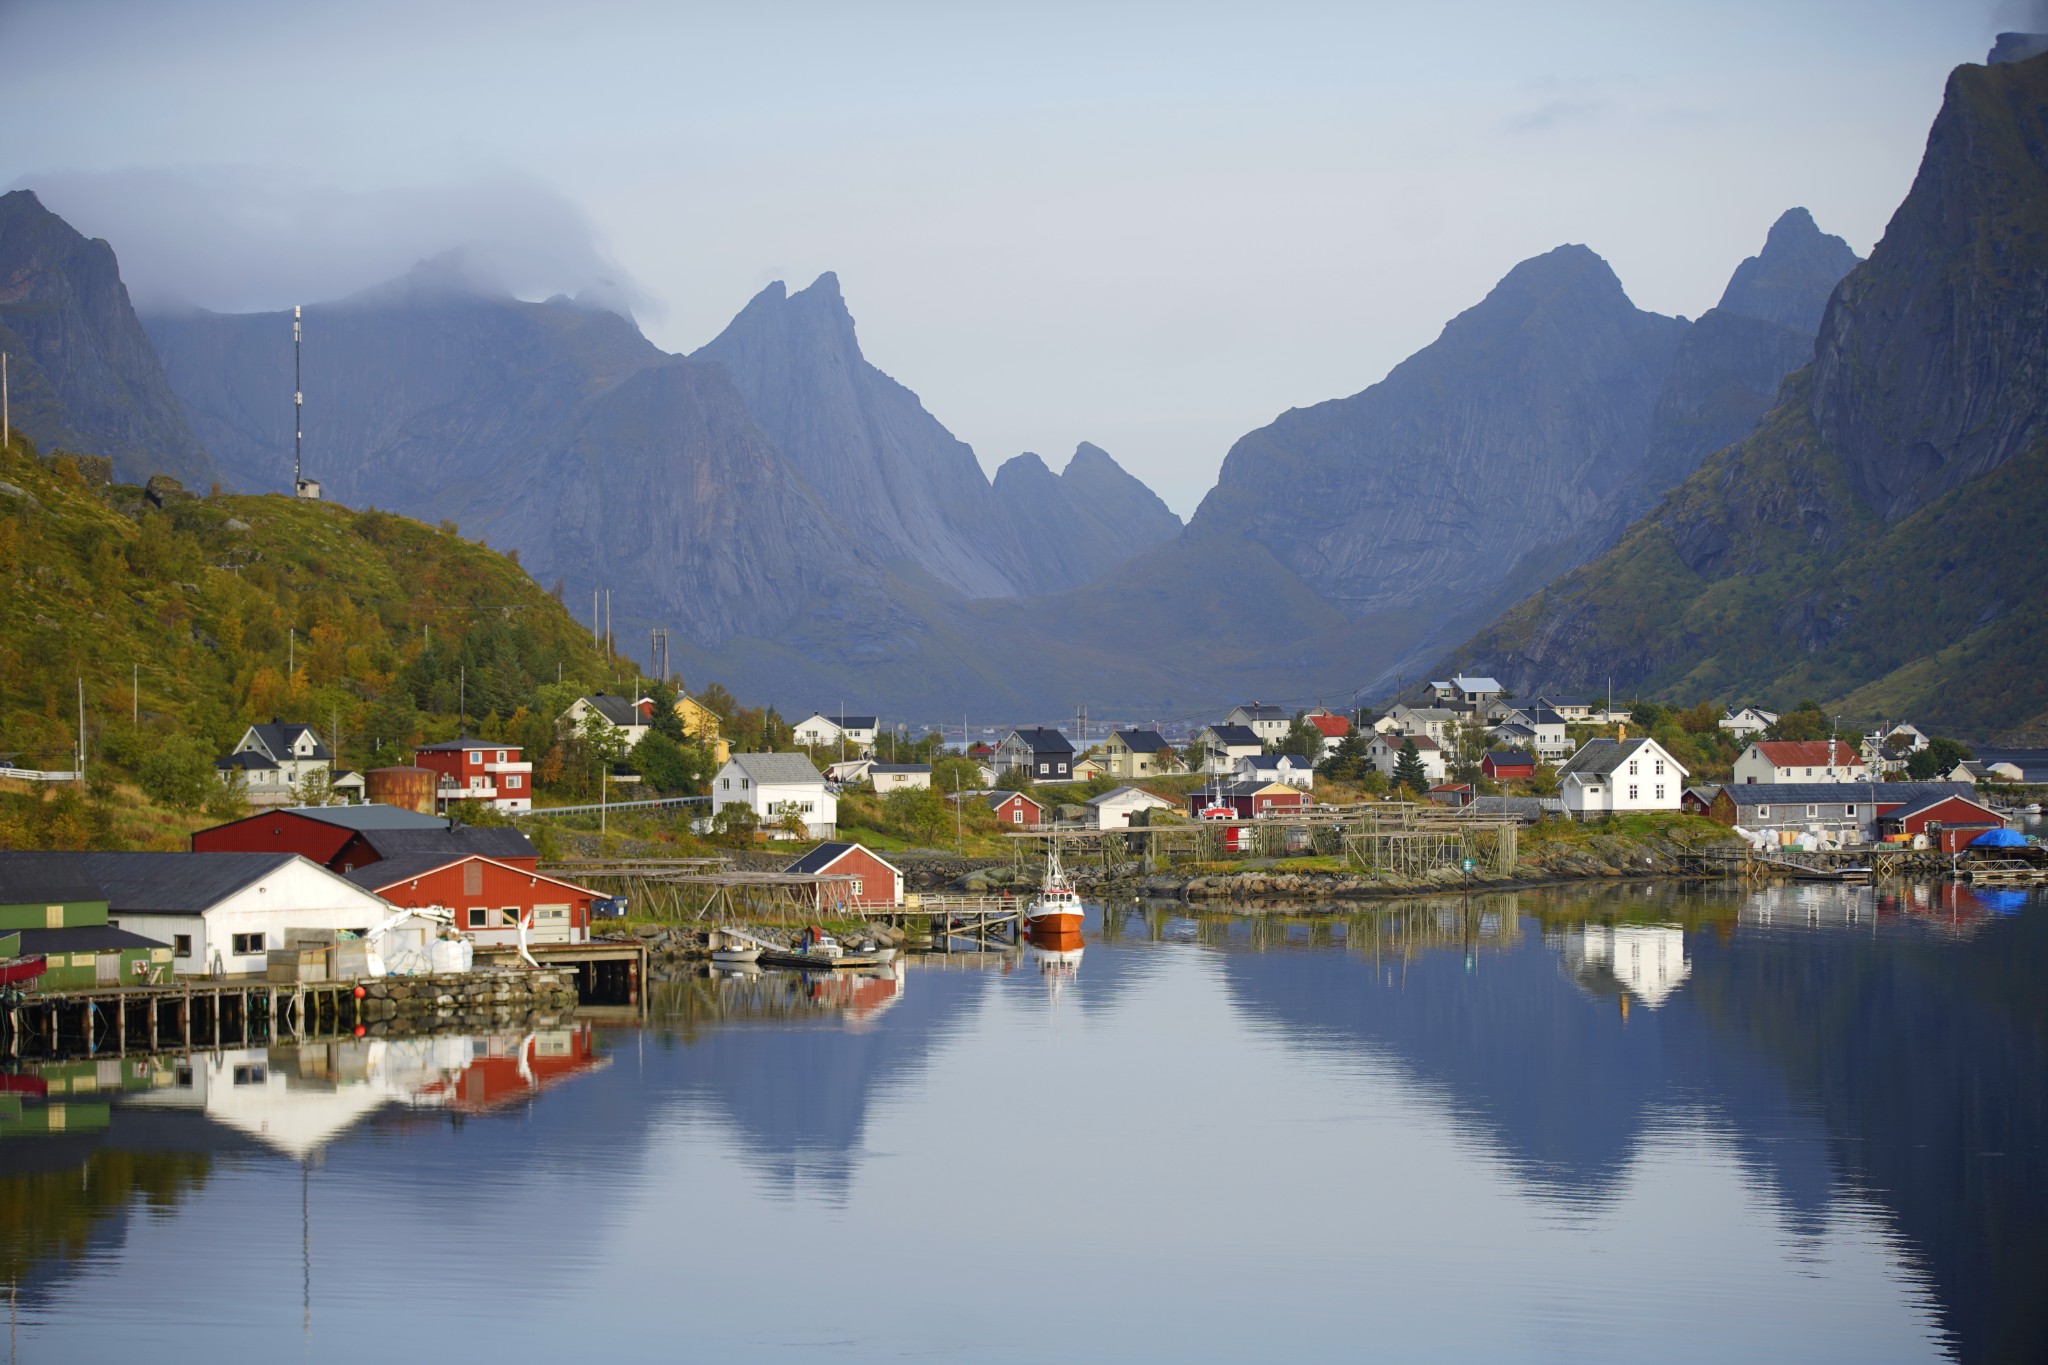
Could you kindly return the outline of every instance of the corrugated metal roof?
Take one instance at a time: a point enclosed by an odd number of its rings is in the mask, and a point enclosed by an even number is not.
[[[13,903],[6,887],[35,878],[53,878],[97,886],[111,913],[202,913],[246,887],[285,868],[298,858],[297,854],[241,852],[86,852],[0,851],[0,903]]]
[[[24,929],[17,931],[21,937],[21,953],[38,954],[110,951],[126,949],[167,948],[171,945],[110,925],[98,925],[48,929]]]
[[[538,855],[527,835],[510,826],[457,826],[451,828],[432,829],[414,828],[379,829],[363,831],[365,840],[382,858],[434,854],[451,857],[473,854],[495,858],[530,858]]]
[[[285,812],[337,826],[359,831],[386,830],[448,830],[451,822],[445,817],[429,815],[403,808],[380,803],[367,804],[286,808]]]
[[[894,870],[894,865],[858,843],[842,841],[827,841],[810,850],[785,868],[785,874],[818,875],[827,872],[832,864],[849,853],[857,849]]]
[[[1974,798],[1974,788],[1968,783],[1935,782],[1856,782],[1765,783],[1726,784],[1723,788],[1738,807],[1778,804],[1869,804],[1909,803],[1928,797],[1962,796],[1966,799]]]
[[[807,756],[794,753],[734,753],[729,761],[738,766],[757,785],[792,785],[823,784],[824,778]]]

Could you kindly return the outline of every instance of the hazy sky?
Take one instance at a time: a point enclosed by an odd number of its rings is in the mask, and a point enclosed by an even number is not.
[[[992,468],[1024,448],[1060,467],[1078,440],[1098,442],[1187,514],[1234,439],[1286,408],[1358,391],[1433,336],[1519,260],[1571,241],[1607,257],[1639,306],[1696,317],[1782,209],[1798,203],[1866,254],[1912,177],[1949,68],[1981,58],[1998,28],[2048,27],[2048,0],[1775,0],[1714,4],[947,4],[417,3],[0,3],[0,185],[32,187],[83,231],[112,240],[136,297],[239,310],[333,297],[394,275],[420,257],[467,245],[522,296],[592,288],[629,304],[656,343],[682,351],[707,341],[762,284],[838,271],[869,359],[907,385]]]

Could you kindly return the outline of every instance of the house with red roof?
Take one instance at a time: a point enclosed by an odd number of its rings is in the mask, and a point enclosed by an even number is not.
[[[1846,782],[1868,782],[1871,776],[1856,746],[1839,739],[1811,741],[1757,741],[1748,746],[1734,764],[1733,779],[1737,785]]]
[[[1322,749],[1318,759],[1326,759],[1332,755],[1342,740],[1351,733],[1351,723],[1347,717],[1316,708],[1305,713],[1307,721],[1315,727],[1322,736]]]

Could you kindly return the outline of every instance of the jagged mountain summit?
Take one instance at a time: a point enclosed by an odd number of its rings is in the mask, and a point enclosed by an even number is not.
[[[1718,304],[1719,311],[1779,324],[1810,336],[1816,334],[1833,288],[1860,260],[1842,238],[1822,233],[1806,208],[1792,208],[1771,225],[1763,250],[1738,265]]]
[[[1083,441],[1060,474],[1055,475],[1038,455],[1027,451],[1002,464],[993,481],[993,494],[1005,518],[1034,552],[1034,590],[1044,592],[1080,586],[1100,578],[1139,552],[1178,536],[1183,525],[1158,496],[1099,447]]]
[[[1871,255],[1840,284],[1824,313],[1812,368],[1794,377],[1753,435],[1711,458],[1605,555],[1546,587],[1451,655],[1442,667],[1482,666],[1518,690],[1615,682],[1650,696],[1817,696],[1856,716],[1906,716],[1969,734],[2013,733],[2045,724],[2038,641],[2048,638],[2048,603],[2034,587],[2048,570],[2038,527],[2048,523],[2048,56],[1957,70],[1951,76],[1916,179]]]
[[[209,456],[186,422],[157,357],[132,308],[112,247],[105,240],[87,240],[26,189],[0,195],[0,350],[8,353],[11,422],[45,450],[65,449],[112,458],[117,479],[137,483],[164,472],[202,491],[215,473]]]

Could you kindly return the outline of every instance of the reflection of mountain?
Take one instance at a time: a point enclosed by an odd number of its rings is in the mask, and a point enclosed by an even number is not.
[[[1968,941],[1937,941],[1914,923],[1873,935],[1869,913],[1850,931],[1779,933],[1743,927],[1725,942],[1711,934],[1687,934],[1690,977],[1656,1009],[1623,1017],[1609,999],[1590,997],[1559,977],[1556,937],[1486,958],[1472,974],[1457,953],[1427,954],[1387,966],[1357,953],[1226,954],[1228,987],[1245,1010],[1318,1045],[1387,1054],[1434,1087],[1503,1149],[1531,1186],[1574,1201],[1602,1199],[1668,1111],[1706,1106],[1723,1118],[1746,1165],[1772,1187],[1793,1229],[1819,1229],[1838,1188],[1863,1189],[1887,1206],[1923,1260],[1962,1360],[2021,1359],[2048,1339],[2048,1302],[2037,1291],[2048,1265],[2048,1186],[2037,1161],[2048,1139],[2048,1002],[2039,989],[2039,964],[2048,958],[2048,913],[2038,907],[2021,916],[1990,920]],[[1840,906],[1813,921],[1848,921]],[[1831,888],[1819,896],[1858,897],[1857,891]]]

